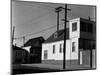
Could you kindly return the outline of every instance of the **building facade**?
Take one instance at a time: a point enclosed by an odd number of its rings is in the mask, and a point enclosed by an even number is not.
[[[87,55],[85,54],[88,53],[89,56],[90,52],[89,54],[88,51],[86,53],[86,50],[95,49],[96,36],[95,29],[95,23],[92,21],[85,19],[79,18],[74,19],[70,20],[67,28],[66,29],[66,64],[67,66],[72,65],[78,65],[83,64],[83,55]],[[53,64],[61,64],[62,66],[63,62],[63,52],[64,36],[64,30],[62,30],[64,29],[60,30],[52,34],[42,45],[42,63]],[[90,66],[90,59],[88,63]],[[82,52],[85,51],[84,53]]]
[[[42,51],[41,53],[42,49],[42,43],[44,42],[44,38],[41,36],[39,37],[38,37],[30,39],[25,43],[23,48],[27,50],[28,52],[29,50],[29,62],[27,63],[41,63],[41,55]]]
[[[12,56],[13,60],[12,58],[12,63],[15,64],[24,64],[28,63],[28,58],[29,54],[27,50],[26,52],[26,50],[19,47],[13,45],[12,48],[12,54],[13,52]]]

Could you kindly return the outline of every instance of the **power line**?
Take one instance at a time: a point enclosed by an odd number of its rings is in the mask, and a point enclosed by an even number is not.
[[[55,7],[47,5],[48,4],[42,3],[33,2],[23,1],[15,1],[13,2],[18,2],[24,5],[33,6],[39,6],[46,7],[55,8]],[[29,4],[24,4],[26,3],[31,3]],[[34,3],[34,4],[33,5],[33,3]]]
[[[37,34],[45,31],[56,27],[57,25],[55,25],[44,29],[40,31],[38,31],[34,33],[24,35],[25,37]],[[14,40],[18,39],[22,39],[24,37],[22,36],[20,37],[14,38]],[[58,25],[61,25],[60,26],[64,24],[65,23],[62,23]],[[75,20],[78,21],[80,20]],[[72,21],[67,21],[70,22]]]
[[[48,12],[47,12],[37,17],[30,20],[32,22],[27,22],[28,26],[30,23],[32,24],[36,23],[38,19],[40,19],[47,16],[48,15],[50,15],[52,11]],[[26,23],[25,22],[25,24],[26,24]]]
[[[55,25],[50,27],[49,27],[40,31],[33,33],[25,35],[25,37],[37,34],[45,31],[53,28],[57,26],[57,25]],[[14,38],[15,40],[18,39],[22,39],[24,37],[22,36],[23,37]],[[62,23],[58,25],[64,25],[63,24],[65,23]]]
[[[53,11],[54,11],[54,9],[50,11],[42,14],[42,15],[37,16],[39,17],[33,18],[30,20],[29,21],[28,23],[27,21],[28,26],[29,24],[33,24],[34,21],[38,22],[37,21],[37,20],[44,17],[48,15]],[[39,6],[37,5],[48,7],[46,6],[50,7],[54,8],[54,7],[46,5],[45,3],[45,5],[37,3],[36,4],[30,6],[33,6],[36,5],[34,6]],[[13,2],[18,2],[24,4],[25,3],[25,2],[21,1],[15,1]],[[34,2],[27,2],[26,3],[30,3],[32,4]],[[29,6],[31,5],[28,4]],[[26,6],[27,4],[25,4]],[[23,22],[23,24],[24,24],[24,23]],[[27,23],[25,23],[25,24],[26,24]]]
[[[42,13],[44,14],[37,16],[39,17],[33,18],[30,20],[28,21],[30,22],[24,23],[21,25],[25,24],[29,24],[27,25],[32,24],[33,24],[37,22],[37,20],[38,20],[51,14],[52,14],[52,11],[48,11],[50,12]]]
[[[50,27],[49,27],[40,31],[33,33],[25,35],[24,34],[25,37],[37,34],[45,31],[56,27],[57,25],[55,25]],[[22,39],[23,37],[24,36],[20,37],[14,38],[14,40],[18,39]],[[72,22],[72,20],[68,20],[70,21],[66,21],[68,22]],[[61,23],[60,25],[59,23],[60,26],[64,24],[65,23]],[[80,20],[76,20],[74,21],[78,21]]]

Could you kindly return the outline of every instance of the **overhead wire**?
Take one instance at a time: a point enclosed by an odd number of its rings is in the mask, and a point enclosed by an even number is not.
[[[54,25],[54,26],[49,27],[40,31],[33,33],[25,35],[25,37],[33,35],[40,33],[49,29],[51,29],[57,26],[58,25]],[[54,7],[47,5],[37,3],[33,5],[43,6],[47,7],[45,6],[52,8],[53,8],[53,11],[55,7]],[[48,14],[42,15],[40,16],[35,19],[36,21],[36,19],[40,19],[40,18],[45,16],[49,14],[51,11],[47,13]],[[19,39],[24,37],[22,36],[23,37],[13,38],[15,39]],[[72,14],[70,14],[73,16],[76,16]],[[27,5],[30,6],[34,6],[32,5]],[[33,22],[32,24],[34,24]],[[24,3],[23,2],[23,4],[24,4]],[[26,5],[26,4],[25,3],[25,5]],[[31,23],[31,22],[30,21],[30,23]],[[35,21],[35,23],[36,23],[36,22]],[[60,25],[61,25],[61,24],[60,23]]]
[[[36,24],[38,21],[40,19],[47,16],[48,15],[52,12],[52,10],[50,11],[38,16],[39,17],[33,18],[28,22],[24,24],[27,24],[29,25],[32,24]],[[38,6],[38,4],[41,6],[45,6],[46,8],[46,6],[54,8],[54,7],[46,5],[40,4],[39,3],[37,4],[36,2],[35,6]],[[25,3],[22,1],[15,1],[23,4]],[[29,6],[31,6],[29,4],[27,5]],[[24,23],[22,24],[23,26]],[[29,3],[31,2],[27,2]],[[26,5],[28,4],[24,4]],[[33,6],[33,5],[32,4],[32,6]],[[54,12],[54,9],[53,10]],[[35,22],[34,23],[34,21],[35,21]]]
[[[35,6],[39,6],[46,7],[55,8],[55,7],[47,5],[47,4],[40,2],[34,2],[22,1],[15,1],[17,0],[13,1],[14,2],[18,2],[22,4],[22,5]],[[31,4],[28,4],[29,2]],[[26,2],[27,4],[25,4]],[[34,3],[34,4],[33,5],[33,3]]]
[[[56,27],[57,25],[56,25],[49,27],[42,30],[38,31],[37,32],[25,35],[24,34],[25,37],[37,34],[48,30]],[[24,37],[23,36],[21,37],[14,38],[16,41],[16,39],[20,39]],[[63,25],[65,23],[63,23],[59,24],[59,25]]]

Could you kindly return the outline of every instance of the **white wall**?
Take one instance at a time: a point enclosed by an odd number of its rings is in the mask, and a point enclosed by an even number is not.
[[[48,59],[50,59],[53,60],[51,59],[56,60],[62,60],[63,54],[64,53],[59,53],[60,45],[61,43],[62,45],[63,41],[58,41],[60,42],[56,42],[50,43],[42,44],[42,58],[44,61],[44,50],[48,50]],[[55,45],[55,54],[53,54],[53,45]]]
[[[69,21],[69,38],[80,37],[80,18],[75,18],[77,19],[73,19]],[[72,23],[75,23],[73,22],[77,22],[77,31],[72,32]]]
[[[66,40],[66,60],[71,60],[69,59],[73,60],[78,59],[78,39],[80,36],[80,18],[75,18],[77,19],[73,19],[69,21],[69,40]],[[63,39],[62,41],[55,42],[51,43],[46,43],[42,44],[42,58],[44,61],[44,50],[48,50],[48,59],[61,60],[63,59],[63,53],[59,53],[59,51],[60,47],[59,47],[61,43],[64,43]],[[77,30],[72,32],[72,23],[74,23],[77,22]],[[75,42],[75,48],[76,48],[75,52],[72,52],[72,42]],[[53,54],[53,45],[56,45],[56,50],[55,54]]]
[[[61,53],[59,52],[60,48],[60,44],[63,44],[65,42],[63,41],[57,41],[59,42],[47,43],[42,44],[42,60],[44,60],[44,50],[48,50],[48,60],[63,60],[63,52]],[[66,60],[70,60],[71,58],[71,60],[78,59],[78,38],[72,38],[74,39],[66,40]],[[72,42],[76,42],[76,51],[74,52],[72,52]],[[53,54],[53,45],[56,45],[55,52],[55,54]]]
[[[78,45],[79,41],[78,43],[78,38],[72,38],[71,40],[70,38],[71,44],[71,51],[70,49],[71,53],[70,51],[71,55],[70,53],[70,59],[73,60],[78,59],[78,49],[79,51],[78,47],[79,43]],[[75,42],[75,52],[72,52],[72,42]]]

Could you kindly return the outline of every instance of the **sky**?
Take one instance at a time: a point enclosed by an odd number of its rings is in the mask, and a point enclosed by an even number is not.
[[[56,18],[57,16],[55,12],[55,8],[59,7],[60,6],[64,7],[64,4],[50,3],[33,2],[17,1],[12,1],[12,26],[15,26],[14,37],[14,38],[18,38],[14,40],[14,44],[16,43],[17,46],[22,46],[23,44],[23,38],[21,37],[25,36],[25,42],[30,39],[33,38],[41,36],[43,36],[45,40],[56,31],[56,22],[57,22]],[[95,21],[95,8],[94,6],[80,5],[74,5],[68,4],[68,8],[69,8],[72,10],[67,12],[68,16],[67,15],[68,20],[72,19],[77,18],[79,17],[88,19],[89,16],[92,18],[90,19]],[[64,19],[64,11],[63,9],[60,13],[60,29],[62,29],[64,26],[63,21],[61,21],[61,19]]]

